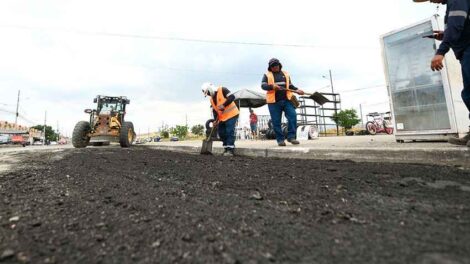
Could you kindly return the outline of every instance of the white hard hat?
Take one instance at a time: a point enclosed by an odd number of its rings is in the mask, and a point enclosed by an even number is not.
[[[213,96],[215,92],[216,87],[211,83],[210,82],[206,82],[202,84],[201,89],[202,87],[202,92],[203,92],[205,96],[209,96],[207,95]]]

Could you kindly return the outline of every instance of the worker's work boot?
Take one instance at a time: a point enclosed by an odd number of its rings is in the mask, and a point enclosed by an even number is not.
[[[449,138],[448,142],[451,144],[455,145],[459,145],[466,146],[464,145],[470,146],[469,144],[470,136],[470,131],[467,135],[461,138],[457,138],[453,137]]]
[[[301,143],[295,139],[288,139],[288,142],[292,143],[290,144],[297,145]]]
[[[283,142],[278,142],[278,146],[283,147],[287,146],[286,145],[285,141],[281,141]]]
[[[228,148],[230,149],[227,149],[224,156],[231,157],[235,156],[234,149],[232,148]]]

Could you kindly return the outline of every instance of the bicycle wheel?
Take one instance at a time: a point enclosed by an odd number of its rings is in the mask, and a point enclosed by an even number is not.
[[[377,129],[376,125],[372,122],[371,123],[370,121],[366,123],[366,129],[370,135],[376,135],[377,133]]]

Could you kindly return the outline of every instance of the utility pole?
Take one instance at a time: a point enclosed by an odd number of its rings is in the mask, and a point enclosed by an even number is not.
[[[334,94],[334,90],[333,81],[332,73],[331,69],[329,70],[330,82],[332,94]],[[334,102],[335,116],[337,113],[337,102],[336,104],[337,99],[335,95],[333,95]],[[337,136],[339,136],[339,128],[338,124],[336,124]]]
[[[18,90],[17,104],[16,108],[15,123],[15,128],[16,126],[18,121],[19,111],[19,106],[20,94],[20,90]]]
[[[332,73],[331,69],[329,70],[330,82],[331,90],[334,95],[334,91],[333,82]]]
[[[361,125],[364,126],[363,118],[362,105],[361,103],[360,105],[360,111],[361,121]]]
[[[46,143],[46,131],[47,115],[47,109],[45,112],[44,126],[43,129],[43,147]]]

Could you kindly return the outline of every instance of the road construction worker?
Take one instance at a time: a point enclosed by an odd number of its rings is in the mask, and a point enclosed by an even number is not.
[[[296,140],[297,120],[297,114],[294,106],[290,101],[294,93],[301,95],[305,93],[293,85],[290,77],[288,73],[282,70],[282,65],[278,59],[274,58],[268,62],[268,71],[263,77],[261,86],[267,93],[267,102],[277,141],[279,146],[286,146],[284,134],[281,127],[282,113],[284,113],[288,121],[288,130],[287,141],[296,146],[300,142]]]
[[[234,101],[235,99],[234,95],[230,94],[230,92],[227,88],[223,87],[216,87],[210,83],[204,83],[202,86],[202,90],[205,96],[210,96],[210,101],[213,112],[214,117],[216,120],[217,127],[220,139],[223,141],[223,146],[225,150],[223,154],[225,156],[234,156],[235,144],[235,127],[237,123],[239,115],[239,110]]]
[[[436,31],[434,35],[435,38],[442,41],[431,63],[431,69],[434,71],[440,71],[443,67],[443,63],[444,57],[449,50],[452,49],[461,64],[463,79],[463,90],[461,94],[464,103],[470,112],[470,17],[470,0],[412,0],[415,2],[428,2],[442,4],[447,6],[445,21],[446,26],[445,31]],[[466,145],[470,148],[470,132],[464,138],[450,138],[448,143],[459,145]]]

